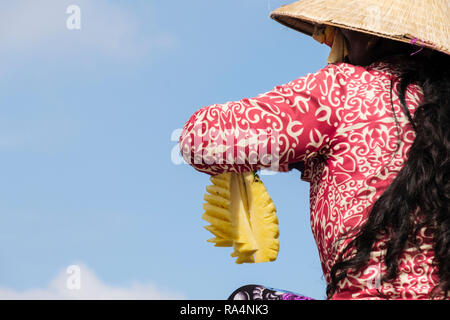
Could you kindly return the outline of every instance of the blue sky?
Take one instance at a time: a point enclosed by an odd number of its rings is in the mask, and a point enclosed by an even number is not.
[[[325,285],[316,248],[309,225],[309,185],[301,181],[298,171],[261,176],[277,207],[280,231],[280,252],[276,262],[250,265],[236,265],[230,256],[231,248],[216,248],[205,241],[212,236],[203,228],[207,223],[201,219],[204,192],[209,177],[184,164],[174,164],[172,155],[177,143],[173,137],[195,111],[204,106],[252,97],[325,66],[328,49],[306,36],[282,26],[269,18],[269,11],[291,1],[263,0],[130,1],[126,0],[4,0],[0,7],[0,298],[71,297],[64,289],[67,266],[81,265],[81,297],[224,299],[240,285],[255,283],[289,290],[320,299],[325,298]],[[81,30],[70,30],[66,28],[67,8],[71,3],[81,8]]]

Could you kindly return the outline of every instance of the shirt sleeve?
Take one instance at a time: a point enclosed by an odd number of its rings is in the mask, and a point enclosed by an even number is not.
[[[289,165],[321,153],[328,148],[339,125],[344,112],[343,101],[345,87],[342,73],[337,65],[331,64],[316,72],[299,78],[284,85],[276,86],[273,90],[254,97],[204,107],[193,114],[184,127],[179,142],[181,153],[185,161],[199,171],[212,175],[233,171],[239,173],[264,169],[279,171],[289,171]]]

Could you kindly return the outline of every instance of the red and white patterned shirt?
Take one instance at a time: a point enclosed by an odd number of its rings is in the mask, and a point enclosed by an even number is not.
[[[363,224],[366,220],[371,206],[386,189],[402,168],[415,136],[399,101],[399,71],[395,63],[378,61],[366,67],[344,63],[330,64],[317,72],[299,78],[256,97],[203,107],[194,114],[184,127],[180,140],[180,147],[184,159],[198,170],[213,175],[231,171],[239,172],[254,171],[267,168],[276,162],[271,158],[263,159],[258,150],[263,150],[268,154],[273,154],[277,164],[276,170],[283,172],[290,170],[287,165],[302,161],[306,164],[301,179],[310,183],[311,228],[318,247],[321,262],[326,281],[330,281],[330,270],[343,246],[350,240],[340,241],[346,233]],[[361,272],[351,273],[342,281],[332,299],[428,299],[431,291],[439,282],[437,267],[433,265],[432,235],[424,228],[417,234],[421,251],[413,247],[406,249],[400,257],[398,279],[380,285],[379,279],[386,269],[382,258],[385,251],[385,238],[375,244],[368,266]],[[423,100],[423,92],[417,85],[410,85],[407,90],[406,101],[412,115]]]

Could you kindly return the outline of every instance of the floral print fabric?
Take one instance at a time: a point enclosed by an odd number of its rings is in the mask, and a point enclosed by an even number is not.
[[[181,153],[186,161],[200,171],[212,175],[230,171],[241,172],[270,168],[282,172],[290,171],[289,165],[303,161],[302,180],[310,183],[310,214],[311,227],[318,249],[326,282],[330,281],[330,270],[337,258],[338,254],[351,239],[343,237],[366,221],[371,206],[386,189],[402,168],[415,135],[401,106],[399,98],[399,72],[394,62],[380,61],[366,67],[352,65],[347,63],[330,64],[313,74],[309,74],[255,97],[204,107],[197,111],[186,124],[180,138]],[[341,281],[333,299],[426,299],[438,281],[437,269],[433,264],[432,235],[425,227],[418,235],[419,250],[412,246],[406,249],[400,258],[399,277],[392,282],[379,284],[385,268],[382,260],[385,250],[385,239],[381,239],[375,244],[368,266],[360,272],[349,273],[347,278]],[[417,85],[409,85],[405,99],[412,115],[423,100],[423,93]],[[259,154],[257,150],[264,150],[272,163]]]
[[[269,288],[259,285],[248,285],[241,287],[233,292],[227,300],[314,300],[314,299],[298,294],[278,289]]]

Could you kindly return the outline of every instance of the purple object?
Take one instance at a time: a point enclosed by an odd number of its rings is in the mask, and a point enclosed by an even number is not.
[[[316,300],[309,297],[283,290],[278,289],[270,288],[260,285],[247,285],[239,288],[232,293],[228,299],[229,300]]]

